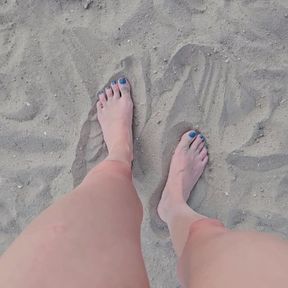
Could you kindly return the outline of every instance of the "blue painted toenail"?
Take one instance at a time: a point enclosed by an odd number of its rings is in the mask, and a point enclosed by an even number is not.
[[[204,142],[205,140],[205,138],[201,133],[200,137]]]
[[[121,78],[120,80],[119,78],[119,83],[123,85],[126,84],[126,79],[125,78]]]
[[[114,79],[111,83],[112,85],[116,85],[117,83]]]
[[[195,131],[191,131],[189,134],[189,136],[190,138],[194,138],[197,134]]]

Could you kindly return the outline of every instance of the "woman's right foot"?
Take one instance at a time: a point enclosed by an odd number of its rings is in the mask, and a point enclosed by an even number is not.
[[[176,205],[186,203],[192,190],[195,186],[203,172],[208,160],[208,152],[206,148],[204,137],[200,134],[197,134],[194,130],[186,133],[182,136],[181,140],[176,149],[171,162],[168,179],[164,188],[161,199],[158,206],[158,214],[163,221],[167,223],[169,215]]]

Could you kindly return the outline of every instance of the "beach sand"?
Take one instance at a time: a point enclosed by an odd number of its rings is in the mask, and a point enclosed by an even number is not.
[[[165,226],[158,220],[155,210],[166,178],[172,152],[182,133],[192,128],[200,130],[206,136],[210,153],[210,161],[189,202],[197,212],[220,219],[228,227],[235,229],[253,229],[275,233],[288,238],[288,88],[288,0],[267,1],[259,0],[146,0],[124,1],[12,0],[0,1],[0,247],[2,253],[32,219],[46,207],[80,183],[89,170],[105,157],[106,149],[95,112],[96,93],[112,81],[125,74],[132,85],[135,108],[134,126],[135,158],[133,165],[134,180],[143,204],[145,213],[142,232],[143,251],[152,287],[180,287],[176,277],[176,258]]]

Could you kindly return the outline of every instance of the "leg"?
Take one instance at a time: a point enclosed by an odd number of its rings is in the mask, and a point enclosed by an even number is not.
[[[106,96],[103,92],[97,105],[99,121],[102,127],[109,154],[106,160],[92,170],[86,177],[81,185],[43,212],[15,241],[1,258],[0,263],[0,287],[18,288],[85,287],[149,287],[140,246],[140,227],[142,219],[142,207],[132,182],[131,170],[132,150],[132,102],[128,83],[122,80],[118,83],[112,83],[112,88],[106,89]]]
[[[158,213],[162,220],[167,223],[171,236],[174,248],[177,256],[181,255],[188,236],[191,224],[198,220],[206,218],[206,217],[195,212],[186,204],[192,189],[196,184],[204,169],[208,161],[208,157],[203,136],[197,135],[195,131],[190,131],[182,136],[182,138],[174,154],[170,168],[168,179],[162,195],[162,197],[158,207]]]
[[[288,277],[286,270],[288,263],[288,242],[269,235],[255,232],[235,232],[227,230],[220,222],[214,219],[209,219],[193,211],[186,203],[190,192],[198,180],[208,160],[207,151],[199,136],[195,137],[195,133],[191,132],[184,135],[175,152],[171,165],[168,179],[158,209],[159,215],[168,225],[174,247],[179,258],[178,272],[180,280],[184,287],[201,287],[219,288],[232,287],[236,288],[245,287],[249,288],[260,287],[268,288],[275,287],[282,288],[287,287]]]

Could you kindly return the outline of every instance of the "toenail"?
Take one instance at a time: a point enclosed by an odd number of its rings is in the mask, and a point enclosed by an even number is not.
[[[194,138],[197,134],[195,131],[191,131],[189,134],[189,136],[190,138]]]
[[[204,142],[205,140],[205,138],[201,133],[200,137]]]
[[[112,85],[116,85],[117,83],[114,79],[111,83]]]
[[[126,79],[125,78],[121,78],[120,80],[119,78],[119,83],[123,85],[124,84],[126,84]]]

